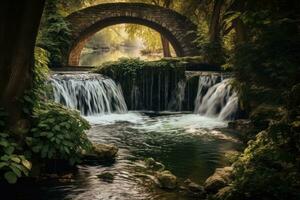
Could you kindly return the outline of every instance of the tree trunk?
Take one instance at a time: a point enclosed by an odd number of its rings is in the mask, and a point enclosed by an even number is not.
[[[247,41],[247,28],[243,22],[239,19],[238,18],[235,25],[236,35],[236,42],[238,45],[242,44]]]
[[[240,18],[238,18],[232,22],[232,26],[235,30],[236,32],[236,36],[235,40],[236,46],[242,44],[247,41],[248,35],[247,33],[248,29],[247,27]],[[245,12],[246,7],[245,6],[245,1],[235,1],[233,5],[232,6],[231,10],[234,11],[241,12],[241,13]]]
[[[30,89],[32,82],[32,69],[34,66],[34,52],[35,42],[44,5],[44,0],[33,0],[27,1],[9,0],[5,0],[1,3],[0,12],[0,42],[2,50],[0,58],[0,90],[1,94],[0,101],[0,107],[3,107],[9,115],[9,119],[8,124],[11,129],[22,117],[22,109],[20,99],[23,95],[25,90]]]
[[[209,38],[210,42],[214,42],[218,40],[220,36],[220,16],[221,10],[223,3],[224,0],[215,0],[214,2],[214,6],[211,19],[210,21],[209,34]]]

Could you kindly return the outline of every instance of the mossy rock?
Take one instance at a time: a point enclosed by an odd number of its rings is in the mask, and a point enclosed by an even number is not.
[[[106,182],[113,182],[115,176],[116,175],[110,172],[104,172],[98,175],[97,176],[97,177]]]
[[[166,168],[165,167],[163,164],[156,161],[152,158],[147,158],[145,161],[146,167],[152,170],[157,171],[162,171]]]
[[[164,189],[175,189],[177,186],[177,177],[170,172],[171,171],[166,170],[165,171],[159,172],[156,174],[156,178],[157,178],[159,182],[159,186]]]
[[[204,188],[208,193],[212,193],[214,194],[218,192],[218,190],[228,185],[228,183],[232,180],[232,176],[233,168],[231,167],[225,167],[223,168],[217,168],[214,173],[213,175],[206,179],[205,183],[204,184]]]
[[[94,143],[91,150],[88,152],[83,152],[83,157],[87,160],[111,160],[115,159],[116,155],[117,155],[118,149],[115,145],[109,144],[96,144]]]

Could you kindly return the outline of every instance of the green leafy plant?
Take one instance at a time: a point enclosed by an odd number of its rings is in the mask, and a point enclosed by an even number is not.
[[[58,104],[54,103],[45,103],[34,112],[34,118],[33,127],[31,130],[31,135],[26,138],[27,143],[33,152],[39,154],[41,158],[48,159],[61,159],[68,160],[72,164],[79,162],[83,150],[87,150],[92,146],[86,135],[84,131],[90,128],[89,123],[81,117],[77,111],[69,110]]]
[[[47,1],[46,4],[40,31],[37,40],[37,45],[45,49],[50,52],[49,61],[52,66],[57,66],[61,64],[63,52],[64,50],[68,49],[70,38],[71,33],[69,26],[57,5],[55,1]]]
[[[157,61],[143,61],[139,59],[134,59],[122,58],[117,61],[104,63],[100,66],[95,69],[94,72],[99,73],[101,73],[109,76],[116,80],[120,79],[123,76],[127,76],[133,78],[131,79],[136,79],[139,74],[142,70],[153,69],[165,70],[176,69],[181,70],[181,69],[185,70],[185,62],[179,59],[164,59]]]
[[[16,153],[17,149],[18,151],[18,146],[10,136],[6,133],[0,133],[0,171],[3,175],[7,182],[12,184],[17,182],[17,179],[23,176],[28,176],[29,172],[31,169],[31,163],[24,157],[26,156]]]

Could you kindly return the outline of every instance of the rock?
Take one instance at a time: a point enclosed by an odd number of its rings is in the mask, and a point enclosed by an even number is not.
[[[161,172],[157,172],[156,177],[158,180],[161,188],[170,189],[175,189],[177,186],[177,177],[170,172],[170,171],[165,170]]]
[[[214,199],[221,200],[223,200],[226,195],[230,192],[231,188],[230,186],[227,186],[222,188],[217,192],[218,193],[214,195]]]
[[[115,157],[118,151],[118,149],[115,145],[109,144],[93,144],[92,150],[89,152],[87,152],[83,153],[85,158],[87,159],[100,160],[113,160]]]
[[[186,187],[189,191],[197,193],[204,193],[204,188],[198,184],[197,184],[193,182],[189,179],[185,180],[184,182],[186,185]]]
[[[106,182],[112,182],[114,180],[114,176],[115,176],[113,173],[109,172],[104,172],[98,175],[97,176],[97,177]]]
[[[251,120],[255,127],[259,129],[259,130],[263,130],[267,128],[272,120],[280,120],[284,115],[283,109],[281,107],[264,104],[262,104],[258,106],[251,112],[250,117]]]
[[[216,169],[214,174],[207,179],[204,184],[204,189],[209,193],[214,193],[218,192],[218,190],[226,186],[231,181],[233,168],[231,167],[225,167],[223,168],[218,168]]]
[[[250,120],[242,119],[237,119],[239,120],[232,121],[228,123],[228,128],[233,129],[238,131],[242,131],[252,129],[253,127],[253,125]]]
[[[166,168],[165,167],[162,163],[156,161],[152,158],[149,158],[145,160],[145,161],[147,168],[151,169],[155,171],[162,171]]]
[[[203,198],[206,196],[206,193],[203,187],[193,182],[189,179],[186,179],[184,182],[184,186],[181,186],[180,189],[185,191],[183,192],[187,193],[185,194],[192,197]]]

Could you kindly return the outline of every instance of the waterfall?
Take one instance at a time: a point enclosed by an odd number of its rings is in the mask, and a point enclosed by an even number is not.
[[[111,79],[98,74],[72,74],[60,75],[56,74],[58,75],[54,75],[50,78],[50,82],[53,87],[53,94],[55,102],[60,103],[70,108],[74,109],[78,109],[82,114],[87,116],[99,114],[112,113],[114,112],[119,113],[123,113],[127,111],[127,107],[123,95],[122,90],[120,85],[118,85]]]
[[[131,110],[158,110],[183,111],[194,110],[194,113],[211,117],[217,117],[222,120],[230,120],[235,118],[238,111],[238,96],[234,91],[230,83],[232,79],[226,78],[219,74],[199,74],[195,76],[184,79],[163,74],[158,73],[154,77],[154,73],[143,74],[144,80],[139,81],[143,84],[133,84],[129,89],[125,89],[127,93],[124,98],[121,86],[126,88],[125,82],[118,85],[111,79],[99,74],[94,74],[89,73],[85,74],[67,74],[63,75],[59,74],[54,75],[49,79],[53,87],[53,97],[55,101],[64,105],[70,108],[79,110],[82,114],[87,116],[114,113],[123,113],[127,112],[127,107],[125,101],[126,97]]]
[[[222,120],[227,120],[234,119],[238,110],[238,97],[236,92],[234,92],[230,83],[232,79],[228,78],[224,79],[221,76],[218,81],[218,77],[214,76],[200,76],[199,79],[198,91],[197,96],[195,102],[195,108],[194,112],[203,115],[213,117],[217,117]]]
[[[175,90],[173,96],[172,94],[172,99],[169,104],[168,107],[169,110],[182,111],[182,104],[185,97],[186,81],[187,80],[180,80],[177,84],[177,86]]]

